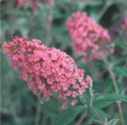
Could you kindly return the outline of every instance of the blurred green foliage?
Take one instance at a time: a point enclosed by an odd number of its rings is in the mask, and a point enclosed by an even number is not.
[[[114,42],[114,53],[108,57],[109,64],[105,65],[103,61],[91,62],[92,68],[89,68],[87,64],[85,64],[77,59],[75,59],[80,67],[82,67],[87,73],[91,74],[94,80],[93,87],[92,106],[90,106],[91,96],[89,90],[81,97],[79,97],[79,103],[73,107],[69,106],[66,110],[60,110],[60,104],[57,100],[53,99],[48,102],[44,103],[34,95],[32,93],[26,86],[25,82],[20,79],[18,72],[14,71],[11,67],[8,60],[2,52],[2,48],[0,51],[0,118],[2,125],[74,125],[80,118],[85,113],[85,117],[81,125],[121,125],[119,121],[118,112],[116,102],[121,101],[124,115],[125,125],[127,124],[127,48],[127,34],[116,33],[113,37],[114,37],[113,44]],[[48,45],[56,47],[61,49],[65,51],[70,55],[74,57],[73,50],[71,45],[71,41],[68,34],[67,30],[65,26],[66,19],[74,12],[78,10],[86,11],[89,15],[96,19],[97,22],[101,24],[112,32],[112,29],[116,28],[119,33],[119,25],[121,20],[127,13],[127,0],[56,0],[55,5],[51,8],[47,5],[43,3],[39,5],[38,10],[33,13],[31,7],[25,7],[17,8],[16,5],[15,0],[0,0],[0,48],[4,41],[9,41],[13,36],[17,35],[32,38],[36,38],[40,39]],[[114,74],[115,74],[118,85],[118,93],[115,93],[113,85],[113,82],[107,69],[108,65],[112,65]],[[47,23],[49,15],[52,17],[52,24],[50,28]]]

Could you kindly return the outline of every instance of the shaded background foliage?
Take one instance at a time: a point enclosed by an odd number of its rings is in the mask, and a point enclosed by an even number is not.
[[[63,50],[73,57],[75,58],[68,33],[65,24],[67,17],[77,10],[82,10],[87,12],[91,16],[99,23],[105,27],[109,29],[111,36],[112,34],[114,45],[114,53],[108,57],[110,63],[106,65],[101,61],[91,62],[92,68],[78,59],[75,59],[80,67],[84,68],[86,72],[92,75],[94,80],[93,89],[94,96],[92,96],[93,106],[89,108],[90,100],[90,93],[88,92],[79,98],[79,102],[77,106],[73,107],[68,107],[66,111],[61,111],[59,102],[53,99],[46,103],[43,103],[43,100],[39,99],[33,95],[31,91],[27,88],[25,82],[20,79],[17,72],[12,69],[7,59],[0,48],[0,118],[2,125],[74,125],[80,119],[83,114],[86,114],[81,125],[122,125],[119,121],[118,110],[116,104],[117,101],[121,101],[123,110],[124,118],[125,125],[127,124],[127,49],[127,34],[120,31],[120,23],[124,16],[127,16],[127,0],[56,0],[54,6],[50,7],[44,2],[41,3],[38,8],[34,13],[30,7],[17,7],[15,0],[0,0],[0,47],[4,41],[9,41],[13,36],[17,35],[32,38],[36,38],[40,39],[48,45],[53,46],[62,50]],[[107,67],[113,65],[113,71],[115,75],[118,86],[118,93],[115,93],[111,78],[108,72]],[[49,15],[52,21],[51,25],[49,25]]]

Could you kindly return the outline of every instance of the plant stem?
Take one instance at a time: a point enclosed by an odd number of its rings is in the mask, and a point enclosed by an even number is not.
[[[90,97],[90,107],[94,106],[93,105],[93,97],[94,93],[93,95],[93,89],[91,85],[89,89]],[[75,125],[81,125],[84,119],[85,119],[87,115],[86,111],[85,114],[84,112],[76,123]]]
[[[77,121],[75,125],[81,125],[84,119],[87,115],[87,113],[83,113],[85,114],[82,114],[78,121]]]
[[[53,12],[52,14],[55,3],[55,0],[52,0],[52,3],[48,3],[48,13],[47,18],[46,22],[47,20],[46,25],[47,23],[46,28],[46,32],[47,40],[47,44],[49,47],[52,42],[52,32],[51,34],[53,20]]]
[[[76,123],[75,125],[81,125],[84,119],[85,119],[87,115],[86,111],[85,113],[83,113]],[[92,85],[89,89],[90,97],[90,107],[94,106],[93,105],[93,92]]]
[[[39,125],[40,118],[41,106],[40,102],[38,102],[37,105],[37,109],[35,119],[35,125]]]
[[[115,91],[116,94],[119,94],[119,91],[118,86],[116,80],[115,74],[114,74],[112,69],[112,65],[109,65],[108,61],[105,59],[104,62],[106,65],[109,73],[112,80],[112,81]],[[118,109],[119,117],[121,125],[125,125],[124,121],[124,117],[122,109],[121,101],[117,101],[117,103],[116,101]]]

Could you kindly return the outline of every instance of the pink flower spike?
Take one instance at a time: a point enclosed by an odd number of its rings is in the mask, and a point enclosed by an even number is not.
[[[92,78],[89,76],[84,74],[83,70],[78,68],[74,60],[68,55],[64,52],[60,51],[59,49],[53,48],[49,48],[36,39],[30,40],[24,38],[16,37],[13,39],[9,43],[5,43],[3,47],[4,51],[4,52],[9,58],[11,62],[14,66],[20,73],[21,74],[21,78],[27,83],[28,87],[32,90],[34,94],[38,95],[42,95],[40,96],[46,98],[50,98],[55,94],[53,93],[57,93],[59,98],[66,102],[71,102],[72,100],[72,105],[77,101],[74,101],[78,96],[83,94],[89,86],[91,86],[92,82]]]
[[[110,35],[109,35],[108,31],[98,24],[90,17],[84,12],[82,12],[78,11],[68,18],[66,24],[68,30],[73,43],[74,48],[77,53],[84,56],[84,61],[87,62],[92,60],[103,59],[103,57],[107,56],[107,54],[111,51],[107,48],[105,48],[106,44],[109,44],[111,41]],[[100,57],[100,53],[104,55],[102,55]],[[98,54],[98,51],[102,51],[100,52]],[[95,57],[95,54],[97,58],[93,58]],[[104,53],[103,51],[104,49]]]

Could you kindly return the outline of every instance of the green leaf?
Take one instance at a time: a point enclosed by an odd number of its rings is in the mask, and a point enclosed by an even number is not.
[[[42,109],[48,116],[53,117],[57,116],[59,112],[60,107],[60,103],[58,103],[58,101],[54,99],[50,100],[49,101],[44,103],[44,104],[42,104]],[[40,104],[41,103],[43,103],[43,100],[40,100]]]
[[[119,120],[120,119],[113,119],[109,121],[108,124],[109,125],[117,125],[117,124]]]
[[[127,67],[117,67],[116,66],[115,71],[118,76],[124,77],[127,77]]]
[[[102,124],[104,121],[104,120],[108,118],[108,114],[103,111],[103,110],[93,106],[93,107],[90,108],[90,117],[87,122],[88,123],[82,124],[85,125],[87,124],[88,125],[94,124],[92,123],[99,125],[101,124],[102,125]]]
[[[53,125],[67,125],[71,123],[76,117],[77,115],[83,111],[84,107],[82,106],[78,106],[76,107],[70,108],[65,111],[59,112],[56,117],[53,118]]]
[[[96,98],[95,103],[94,101],[95,105],[94,103],[95,106],[95,107],[102,108],[108,107],[110,105],[117,102],[118,101],[120,101],[127,102],[127,96],[114,94],[107,94],[109,95],[100,96]]]

